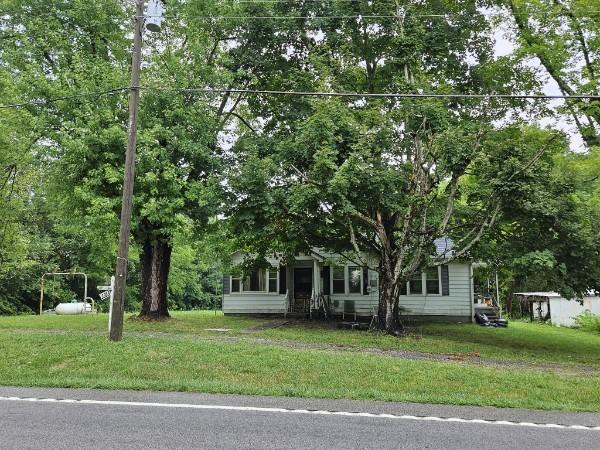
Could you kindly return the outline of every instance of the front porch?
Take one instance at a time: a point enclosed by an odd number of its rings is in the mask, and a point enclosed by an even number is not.
[[[224,277],[223,293],[224,291],[223,311],[228,314],[246,313],[263,314],[281,314],[285,316],[312,317],[319,315],[329,317],[338,316],[344,318],[371,317],[378,302],[378,282],[376,272],[343,260],[337,255],[324,256],[315,252],[308,254],[302,254],[295,257],[294,261],[285,265],[278,259],[269,260],[271,267],[267,269],[259,269],[249,274]]]

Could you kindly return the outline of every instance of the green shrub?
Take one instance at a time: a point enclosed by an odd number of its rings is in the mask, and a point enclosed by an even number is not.
[[[585,312],[576,317],[575,321],[578,326],[584,330],[593,332],[600,333],[600,315],[596,315],[586,310]]]

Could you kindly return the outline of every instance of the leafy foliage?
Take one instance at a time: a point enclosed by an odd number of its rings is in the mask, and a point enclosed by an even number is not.
[[[593,332],[600,333],[600,315],[595,315],[588,311],[586,311],[575,318],[575,321],[578,326],[584,330]]]

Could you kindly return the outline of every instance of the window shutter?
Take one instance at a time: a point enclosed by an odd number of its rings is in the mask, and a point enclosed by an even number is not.
[[[330,266],[323,266],[322,273],[323,281],[323,285],[322,290],[324,295],[330,295]]]
[[[230,276],[228,275],[224,275],[223,278],[223,294],[226,295],[230,294]]]
[[[442,296],[446,296],[450,295],[449,290],[449,270],[448,265],[442,265],[441,268],[441,274],[442,292]]]
[[[368,288],[369,284],[369,280],[368,275],[369,277],[368,271],[368,267],[363,267],[363,295],[369,295]]]
[[[287,281],[286,283],[287,267],[284,265],[280,265],[279,268],[279,294],[285,295],[287,291]]]

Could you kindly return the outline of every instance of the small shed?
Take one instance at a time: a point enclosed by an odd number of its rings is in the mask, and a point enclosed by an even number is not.
[[[530,303],[530,315],[531,319],[550,320],[554,326],[575,326],[575,318],[586,311],[596,314],[600,314],[600,297],[595,295],[590,294],[578,299],[567,299],[555,292],[524,292],[515,294],[522,302]]]

